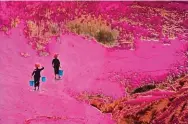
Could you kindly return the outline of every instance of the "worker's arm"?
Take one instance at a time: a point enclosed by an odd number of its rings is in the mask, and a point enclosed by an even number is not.
[[[40,70],[40,71],[44,69],[44,68],[43,66]]]
[[[61,64],[59,60],[58,61],[60,67],[61,69]]]
[[[53,67],[54,65],[54,60],[53,58],[52,65]]]
[[[35,73],[35,69],[32,74],[32,77]]]

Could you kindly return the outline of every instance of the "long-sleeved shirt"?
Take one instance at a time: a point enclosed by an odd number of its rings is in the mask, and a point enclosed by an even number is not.
[[[38,68],[33,71],[32,76],[34,75],[34,78],[38,78],[41,77],[40,72],[45,68],[43,67],[40,69]]]
[[[59,59],[55,58],[54,60],[53,58],[52,64],[54,68],[59,67],[60,67],[60,63]]]

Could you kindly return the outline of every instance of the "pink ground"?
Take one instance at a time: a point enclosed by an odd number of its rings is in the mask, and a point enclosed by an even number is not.
[[[0,37],[1,44],[0,55],[0,93],[1,97],[0,104],[0,124],[19,124],[23,123],[27,120],[32,124],[85,124],[111,124],[115,123],[108,114],[102,114],[97,109],[86,104],[79,102],[72,97],[72,95],[78,94],[84,91],[95,92],[100,92],[106,95],[112,96],[116,98],[121,97],[125,94],[125,90],[121,83],[114,80],[110,80],[110,76],[113,76],[114,73],[121,73],[123,74],[130,71],[141,72],[155,76],[159,76],[165,74],[172,64],[178,61],[182,62],[183,57],[176,55],[176,51],[180,50],[184,46],[180,41],[173,41],[171,46],[165,46],[160,43],[149,43],[138,41],[138,47],[135,51],[119,50],[109,50],[100,45],[95,42],[85,40],[81,37],[70,35],[65,35],[61,37],[62,44],[52,42],[49,46],[49,48],[52,53],[56,52],[60,53],[60,58],[65,75],[61,81],[54,81],[53,76],[53,69],[51,64],[52,56],[44,57],[38,57],[33,49],[27,44],[27,40],[18,28],[12,30],[12,34],[9,38],[2,33],[1,32]],[[31,75],[35,62],[40,62],[45,68],[42,75],[47,77],[47,83],[41,83],[41,91],[37,92],[32,91],[32,87],[29,87],[28,82],[31,78]],[[20,56],[20,52],[26,52],[30,54],[30,57],[26,58]],[[151,98],[156,99],[161,95],[157,95]],[[59,117],[59,119],[50,118],[50,117]],[[145,100],[150,99],[144,97]]]

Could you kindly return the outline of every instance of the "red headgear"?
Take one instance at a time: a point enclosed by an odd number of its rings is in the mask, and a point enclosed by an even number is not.
[[[57,58],[59,54],[55,53],[57,54],[54,54],[54,58]]]
[[[40,65],[41,64],[37,63],[35,65],[36,68],[40,67]]]

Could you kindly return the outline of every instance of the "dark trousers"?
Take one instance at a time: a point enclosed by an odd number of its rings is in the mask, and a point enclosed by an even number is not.
[[[59,76],[59,67],[54,67],[54,72],[56,76],[58,74]]]
[[[40,77],[34,77],[34,85],[35,89],[37,87],[39,87],[40,83]]]

